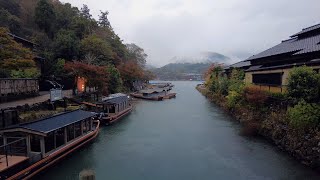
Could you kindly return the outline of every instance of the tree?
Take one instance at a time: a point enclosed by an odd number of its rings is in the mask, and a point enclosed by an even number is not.
[[[107,70],[106,72],[106,67],[91,65],[77,61],[72,61],[74,62],[69,62],[65,63],[64,69],[71,75],[75,77],[77,80],[77,77],[84,77],[87,81],[86,85],[90,87],[94,87],[98,88],[98,91],[104,95],[107,95],[108,91],[108,86],[107,82],[109,82],[108,75],[109,77]]]
[[[120,73],[122,79],[125,86],[131,88],[133,87],[133,85],[132,83],[136,80],[142,80],[143,78],[143,69],[137,64],[133,61],[130,60],[123,63],[122,63],[117,67]]]
[[[8,11],[4,9],[0,9],[0,17],[1,21],[0,22],[0,26],[5,27],[6,27],[12,32],[16,34],[19,34],[21,30],[21,25],[20,20],[17,16],[13,15]]]
[[[111,27],[111,25],[109,21],[107,15],[108,17],[109,12],[108,11],[102,12],[104,11],[100,11],[101,14],[99,16],[99,25],[102,27],[113,29]]]
[[[1,76],[4,77],[4,76],[11,77],[27,77],[31,78],[40,76],[39,75],[39,71],[36,69],[36,65],[33,59],[33,54],[31,50],[27,48],[25,48],[20,44],[14,41],[12,37],[8,35],[9,31],[8,30],[4,28],[0,28],[0,42],[1,46],[0,51],[0,69],[2,69]]]
[[[46,1],[48,0],[40,0],[37,4],[35,11],[35,21],[39,28],[45,31],[48,35],[52,35],[51,33],[51,29],[55,21],[55,14],[53,5],[48,2]]]
[[[108,65],[106,69],[109,75],[108,89],[110,94],[117,93],[121,91],[122,89],[122,80],[118,69],[114,66],[112,65]]]
[[[92,15],[90,14],[90,10],[86,4],[83,4],[83,7],[81,8],[80,15],[85,18],[87,19],[91,19]]]
[[[81,49],[82,57],[87,57],[84,59],[89,60],[88,63],[91,63],[97,65],[107,65],[112,63],[113,55],[113,53],[109,44],[105,41],[101,39],[95,35],[91,35],[81,41]]]
[[[309,103],[319,101],[319,96],[320,78],[318,74],[309,67],[305,66],[300,66],[302,67],[296,67],[291,70],[289,74],[288,85],[287,90],[288,88],[288,93],[289,97],[293,98],[297,102],[303,100]]]
[[[80,45],[79,40],[73,31],[61,29],[57,34],[54,40],[54,46],[56,57],[57,58],[62,58],[67,60],[71,60],[76,58],[79,54]]]
[[[55,6],[56,22],[54,23],[55,27],[56,30],[63,29],[67,29],[71,27],[74,18],[75,18],[78,16],[79,12],[78,8],[74,7],[72,7],[70,3],[60,4],[62,3],[56,3]]]
[[[129,44],[126,45],[128,52],[128,58],[133,60],[139,65],[142,67],[144,67],[146,63],[147,54],[146,54],[142,48],[133,43]]]

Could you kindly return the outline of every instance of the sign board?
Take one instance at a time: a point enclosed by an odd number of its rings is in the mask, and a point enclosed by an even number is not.
[[[62,93],[62,89],[51,89],[50,92],[50,98],[51,102],[59,100],[63,98]]]

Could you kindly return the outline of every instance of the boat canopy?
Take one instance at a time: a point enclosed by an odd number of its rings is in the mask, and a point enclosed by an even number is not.
[[[85,111],[81,110],[77,110],[69,112],[60,114],[59,114],[52,117],[45,118],[34,122],[26,123],[17,125],[3,129],[0,130],[0,133],[13,132],[20,132],[18,131],[45,136],[49,133],[56,130],[67,126],[78,122],[92,117],[95,116],[95,113]]]
[[[108,105],[112,105],[119,104],[123,102],[128,101],[128,96],[126,94],[122,94],[118,93],[118,96],[112,96],[112,95],[108,97],[103,99],[104,100],[98,103],[99,104]]]

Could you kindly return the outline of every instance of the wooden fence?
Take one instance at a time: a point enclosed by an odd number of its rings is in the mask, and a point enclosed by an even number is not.
[[[19,78],[15,79],[11,78],[0,78],[0,102],[6,101],[12,99],[12,98],[17,99],[30,96],[34,96],[39,94],[39,84],[38,79]]]

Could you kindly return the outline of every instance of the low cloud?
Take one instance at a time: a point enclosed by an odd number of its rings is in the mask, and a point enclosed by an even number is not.
[[[247,0],[229,0],[227,1],[215,0],[107,0],[62,0],[62,2],[68,2],[76,6],[81,7],[83,3],[88,5],[94,17],[98,17],[100,10],[107,10],[110,12],[109,19],[116,33],[127,43],[135,43],[144,48],[148,56],[148,63],[159,66],[169,63],[170,59],[174,56],[182,56],[188,54],[205,51],[214,51],[232,57],[234,61],[241,60],[277,44],[303,28],[320,23],[320,15],[319,10],[320,4],[320,0],[307,0],[302,2],[297,0],[271,0],[267,1]]]

